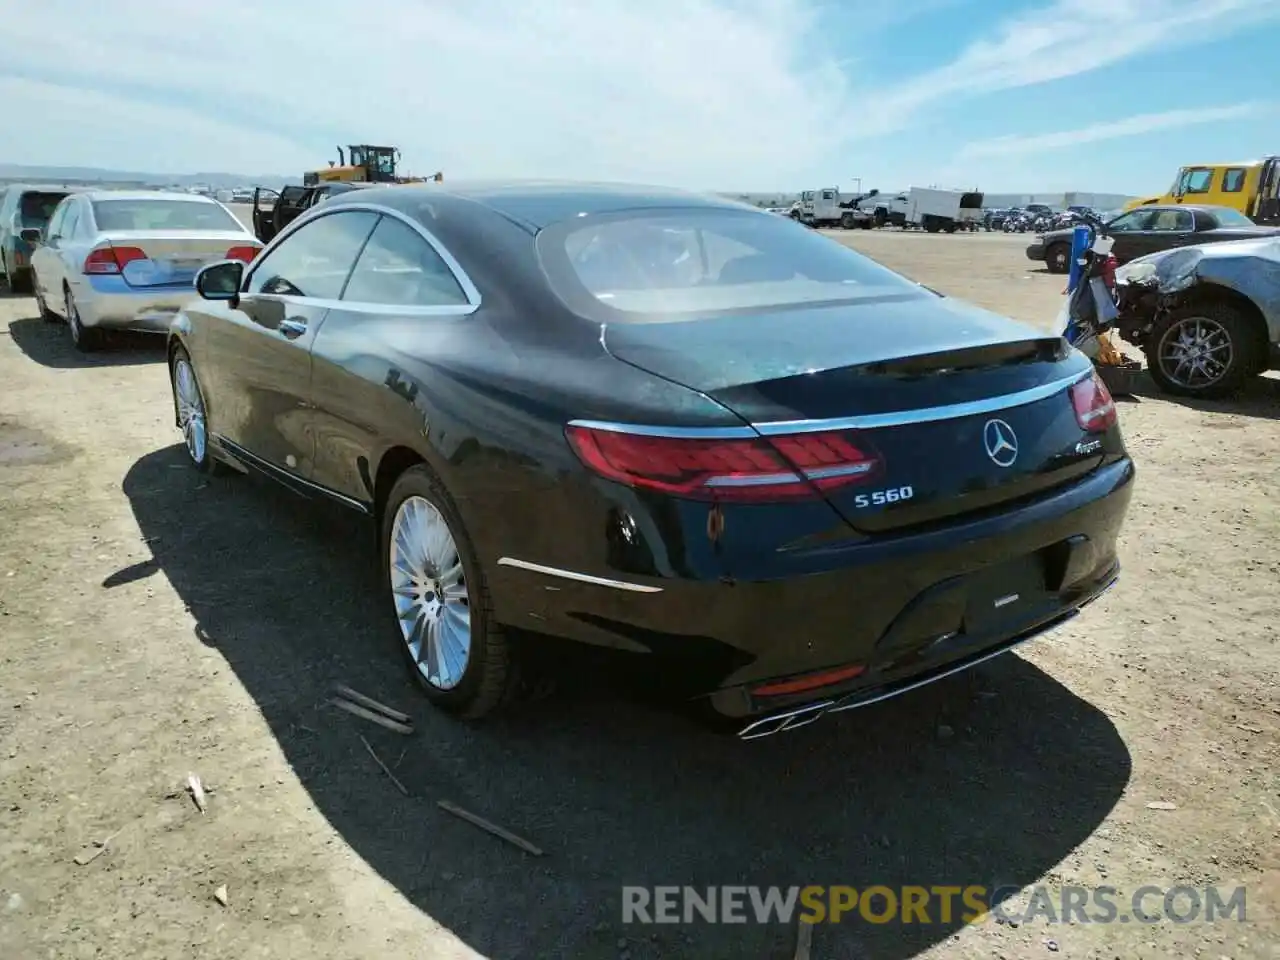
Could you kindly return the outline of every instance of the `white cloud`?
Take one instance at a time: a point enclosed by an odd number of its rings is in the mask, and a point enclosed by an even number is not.
[[[0,36],[0,70],[47,76],[51,66],[63,66],[87,92],[27,86],[5,99],[8,125],[39,132],[25,140],[43,147],[30,161],[138,167],[149,156],[157,167],[289,172],[328,161],[337,142],[390,142],[401,146],[406,164],[417,171],[471,177],[511,175],[655,180],[697,186],[786,183],[804,178],[834,150],[850,90],[844,73],[812,41],[812,8],[803,0],[565,0],[547,5],[474,0],[465,3],[387,0],[354,13],[350,4],[324,0],[306,6],[227,0],[216,5],[130,0],[101,5],[75,0],[45,0],[16,10]],[[241,120],[207,120],[197,112],[138,105],[163,98],[208,104],[206,115],[238,115]],[[94,78],[113,91],[116,108],[107,109]]]
[[[1045,152],[1092,143],[1210,123],[1244,119],[1256,116],[1265,111],[1267,106],[1258,102],[1197,109],[1186,109],[1144,114],[1076,129],[1028,136],[1008,135],[967,143],[957,157],[961,160],[999,158]]]
[[[969,45],[952,61],[908,80],[878,99],[877,109],[882,125],[900,125],[923,108],[946,101],[1049,82],[1087,73],[1151,52],[1169,53],[1183,47],[1202,44],[1268,20],[1280,19],[1280,4],[1274,0],[1060,0],[997,25],[991,36]],[[1150,92],[1141,76],[1135,76],[1128,87],[1116,91],[1116,102],[1137,100]],[[1189,72],[1194,64],[1190,61],[1182,66]]]
[[[1278,0],[1058,0],[1046,10],[993,24],[987,38],[963,49],[948,63],[876,90],[856,82],[857,63],[838,58],[832,44],[849,38],[838,28],[828,42],[818,30],[834,16],[856,26],[854,53],[880,42],[873,34],[959,0],[900,0],[857,14],[823,0],[569,0],[540,4],[495,0],[379,0],[354,8],[346,0],[178,2],[171,0],[43,0],[6,11],[0,35],[0,85],[7,137],[4,159],[15,162],[188,172],[217,170],[294,175],[332,159],[337,142],[381,142],[399,145],[411,173],[445,172],[451,179],[512,176],[638,180],[698,187],[753,189],[824,183],[850,172],[849,162],[898,170],[903,160],[932,164],[930,157],[903,158],[887,140],[859,160],[849,141],[917,121],[931,109],[959,99],[1087,72],[1140,54],[1198,42],[1280,15]],[[979,19],[988,8],[974,1],[968,6]],[[892,39],[909,43],[910,25]]]

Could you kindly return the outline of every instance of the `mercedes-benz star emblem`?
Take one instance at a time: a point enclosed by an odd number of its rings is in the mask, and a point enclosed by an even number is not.
[[[1004,468],[1012,466],[1018,457],[1018,440],[1015,432],[1007,422],[999,419],[991,419],[984,426],[984,444],[987,455],[997,466]]]

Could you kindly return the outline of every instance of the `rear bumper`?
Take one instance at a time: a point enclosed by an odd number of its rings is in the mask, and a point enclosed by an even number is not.
[[[1026,251],[1026,255],[1029,260],[1041,262],[1045,261],[1045,244],[1038,242],[1027,246]]]
[[[192,285],[139,288],[131,287],[118,274],[81,277],[75,292],[76,304],[83,326],[137,330],[146,332],[167,333],[173,319],[181,308],[198,296]]]
[[[537,566],[536,558],[504,558],[490,576],[502,621],[577,641],[650,655],[644,660],[661,668],[664,684],[675,694],[708,698],[718,714],[740,718],[769,716],[817,702],[849,704],[880,691],[1005,648],[1061,621],[1107,588],[1117,575],[1116,540],[1132,494],[1133,463],[1124,456],[1076,482],[1019,505],[942,527],[866,540],[843,540],[794,552],[794,575],[766,580],[642,578],[606,568],[573,571]],[[859,664],[864,672],[836,686],[781,696],[752,694],[761,683]]]

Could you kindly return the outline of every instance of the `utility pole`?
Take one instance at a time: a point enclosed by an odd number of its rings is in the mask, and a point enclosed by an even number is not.
[[[862,179],[859,177],[852,178],[854,184],[856,184],[854,191],[855,194],[863,192],[861,188]]]

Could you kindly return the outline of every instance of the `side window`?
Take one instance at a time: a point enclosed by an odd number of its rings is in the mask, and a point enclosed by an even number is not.
[[[1193,222],[1190,211],[1165,209],[1157,212],[1151,224],[1147,229],[1162,232],[1179,232],[1192,230]]]
[[[69,200],[58,205],[44,230],[44,235],[46,239],[51,239],[62,236],[61,228],[66,216],[67,210],[70,204]]]
[[[1198,194],[1207,193],[1212,189],[1213,169],[1195,169],[1187,172],[1183,194]]]
[[[1243,191],[1246,174],[1245,168],[1229,168],[1224,172],[1223,179],[1223,192],[1232,193]]]
[[[342,296],[343,301],[398,306],[466,306],[469,300],[450,268],[430,244],[417,232],[396,218],[384,216],[375,228],[358,261]]]
[[[256,265],[246,284],[245,292],[297,296],[334,300],[338,298],[359,252],[372,230],[379,215],[365,211],[347,211],[317,218],[303,226],[286,238]]]
[[[64,239],[70,239],[75,237],[78,224],[80,217],[78,206],[74,201],[69,201],[65,207],[65,213],[60,228],[60,236]]]
[[[834,200],[834,192],[829,190],[823,190],[820,197],[824,200]]]
[[[1107,226],[1108,233],[1116,233],[1131,232],[1149,229],[1148,225],[1152,217],[1151,211],[1132,211],[1110,222]]]

